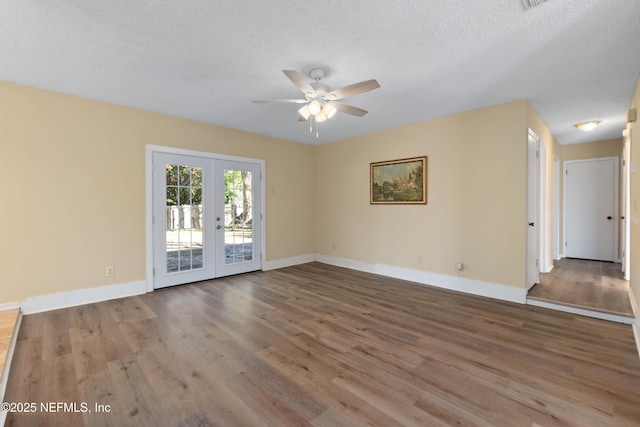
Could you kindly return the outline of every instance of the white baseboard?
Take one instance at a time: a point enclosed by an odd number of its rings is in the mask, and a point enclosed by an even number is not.
[[[307,254],[303,255],[289,258],[263,262],[262,266],[262,270],[265,271],[277,269],[297,265],[308,263],[316,261],[316,254]]]
[[[147,285],[146,281],[137,281],[128,283],[85,289],[33,297],[28,298],[21,302],[21,307],[23,314],[30,314],[63,308],[92,303],[113,299],[138,295],[147,293]]]
[[[382,264],[370,264],[358,261],[318,254],[306,254],[294,257],[263,262],[262,269],[267,271],[317,261],[328,264],[415,282],[432,286],[496,299],[522,303],[526,303],[526,292],[525,288],[520,288],[446,275]],[[30,314],[125,297],[144,294],[148,292],[146,281],[137,281],[128,283],[85,289],[27,298],[21,304],[15,303],[6,303],[0,306],[7,309],[21,307],[22,314]]]
[[[9,347],[6,355],[4,367],[0,377],[0,402],[4,402],[4,395],[5,395],[8,378],[14,352],[16,346],[17,338],[22,318],[22,313],[19,311],[18,316],[11,339]],[[0,410],[0,426],[6,425],[5,424],[7,412]]]
[[[24,314],[30,314],[108,300],[118,298],[138,295],[143,294],[148,292],[147,281],[138,281],[128,283],[92,288],[26,298],[22,303],[18,302],[0,303],[0,311],[8,309],[21,308]],[[316,254],[308,254],[295,257],[271,261],[265,261],[263,264],[264,271],[312,262],[316,260]]]
[[[633,324],[634,319],[629,317],[606,313],[585,309],[558,304],[532,299],[528,299],[526,304],[551,309],[584,316],[626,324]]]
[[[372,264],[341,258],[318,254],[315,260],[323,263],[395,278],[446,289],[481,296],[524,304],[526,301],[526,289],[469,279],[461,277],[432,273],[424,271],[398,267],[382,264]]]

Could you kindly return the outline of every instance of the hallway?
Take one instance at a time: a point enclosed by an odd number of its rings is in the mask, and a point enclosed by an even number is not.
[[[528,300],[538,301],[619,316],[634,318],[628,291],[629,286],[628,281],[624,280],[620,264],[607,262],[565,258],[554,262],[554,269],[549,273],[540,274],[539,283],[532,287],[528,294]]]

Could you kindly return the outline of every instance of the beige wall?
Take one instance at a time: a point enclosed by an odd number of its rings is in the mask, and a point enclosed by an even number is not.
[[[3,184],[3,200],[0,217],[3,229],[0,251],[0,303],[21,300],[27,297],[114,284],[145,280],[145,146],[149,144],[264,159],[266,163],[266,212],[267,260],[273,260],[313,253],[314,195],[308,190],[315,187],[315,164],[313,147],[48,91],[0,82],[0,180]],[[108,279],[103,276],[106,265],[116,266],[116,276]]]
[[[631,174],[630,179],[630,193],[631,203],[630,207],[631,219],[630,275],[630,287],[636,302],[640,304],[640,208],[637,206],[640,201],[640,182],[637,172]],[[627,131],[630,136],[631,146],[631,167],[636,168],[636,172],[640,167],[640,122],[637,118],[634,123],[627,123]],[[640,80],[639,78],[631,103],[630,108],[638,108],[640,105]]]
[[[349,139],[317,147],[317,178],[316,251],[321,254],[374,264],[378,263],[450,275],[461,275],[469,279],[524,288],[525,276],[526,170],[525,171],[528,103],[524,100],[511,103],[455,115]],[[369,163],[410,157],[428,155],[428,205],[407,206],[369,205]],[[464,262],[465,268],[461,274],[455,270],[455,262]]]
[[[587,143],[564,145],[560,146],[560,158],[564,161],[588,159],[606,157],[617,157],[619,159],[622,151],[623,141],[621,137],[616,139]]]
[[[547,146],[551,162],[558,144],[528,101],[517,101],[318,146],[309,146],[9,83],[0,83],[0,138],[3,153],[0,179],[6,183],[3,216],[6,243],[0,250],[1,303],[38,295],[145,280],[145,146],[149,144],[264,159],[266,163],[266,211],[267,261],[315,253],[375,264],[384,264],[523,288],[525,281],[526,195],[526,148],[527,128],[533,129]],[[416,206],[369,205],[369,163],[422,155],[428,155],[428,204]],[[116,277],[108,279],[103,276],[106,265],[116,265]],[[463,273],[455,269],[456,261],[466,264]]]

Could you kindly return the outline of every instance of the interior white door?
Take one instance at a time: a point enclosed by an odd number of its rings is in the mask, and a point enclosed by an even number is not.
[[[212,211],[213,203],[213,172],[211,159],[172,154],[153,152],[153,212],[154,288],[158,288],[209,279],[214,276],[213,245]]]
[[[609,261],[615,261],[616,250],[617,216],[617,158],[612,158],[593,159],[565,162],[564,184],[565,212],[565,257]]]
[[[539,141],[537,137],[530,133],[528,137],[527,146],[527,222],[526,226],[527,230],[526,236],[527,240],[526,257],[526,286],[527,290],[537,283],[539,278],[539,250],[538,246],[539,242],[538,227],[539,200],[538,175],[539,166],[538,163],[538,147]]]
[[[225,160],[215,160],[215,239],[216,277],[220,277],[253,271],[260,270],[262,265],[261,237],[262,217],[260,209],[261,203],[261,168],[259,164],[245,162]]]

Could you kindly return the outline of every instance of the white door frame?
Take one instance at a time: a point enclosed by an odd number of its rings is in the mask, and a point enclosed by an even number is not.
[[[559,158],[554,156],[554,166],[553,189],[553,242],[554,246],[553,251],[553,256],[555,260],[560,260],[563,256],[561,241],[560,224],[560,181],[561,171]]]
[[[526,229],[526,239],[525,252],[526,260],[525,287],[527,291],[538,282],[540,269],[540,198],[540,180],[538,176],[540,170],[539,161],[539,151],[540,141],[537,135],[529,128],[526,140],[526,177],[526,221],[524,225]],[[532,231],[536,233],[532,237],[531,233]]]
[[[264,225],[266,221],[265,172],[265,161],[261,159],[249,158],[233,156],[169,147],[153,145],[146,145],[145,172],[145,205],[146,209],[145,222],[146,246],[146,274],[147,292],[154,292],[153,255],[153,157],[154,152],[189,156],[207,158],[213,161],[217,159],[253,163],[259,164],[262,178],[260,191],[262,195],[259,208],[262,220],[261,235],[261,256],[260,261],[262,266],[266,257],[266,228]]]
[[[619,256],[617,258],[615,252],[619,250],[619,185],[620,187],[619,161],[618,157],[614,156],[610,157],[593,158],[574,160],[567,160],[563,162],[563,174],[565,174],[565,179],[563,179],[563,211],[564,215],[563,228],[563,250],[565,247],[565,242],[567,242],[567,219],[566,215],[567,209],[567,184],[566,173],[568,164],[576,163],[595,162],[600,161],[613,160],[614,164],[614,208],[613,217],[614,221],[613,228],[613,247],[614,251],[613,258],[614,262],[620,262]]]
[[[625,280],[630,280],[630,226],[631,222],[630,211],[630,170],[631,138],[631,128],[624,135],[624,143],[622,157],[623,164],[622,167],[622,193],[620,223],[622,228],[621,233],[621,242],[620,253],[624,275]]]
[[[550,272],[553,268],[552,258],[549,249],[549,230],[551,230],[549,213],[548,208],[548,176],[547,153],[547,148],[543,141],[538,139],[538,192],[538,199],[539,211],[538,218],[540,225],[538,229],[539,237],[539,271],[543,273]]]

